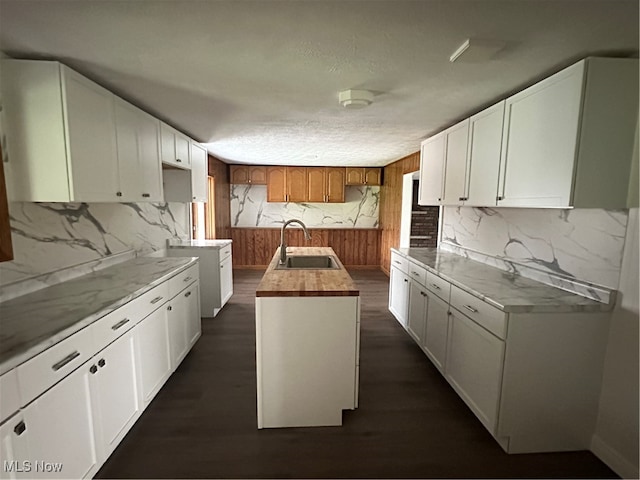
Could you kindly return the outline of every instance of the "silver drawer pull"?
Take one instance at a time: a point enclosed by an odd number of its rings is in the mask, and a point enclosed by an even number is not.
[[[72,361],[76,358],[80,356],[80,354],[78,351],[74,351],[74,352],[65,357],[61,360],[53,365],[52,366],[51,368],[55,371],[57,371]]]
[[[438,290],[442,289],[441,288],[441,287],[433,283],[431,283],[431,286]]]
[[[478,313],[478,310],[474,308],[473,307],[468,305],[464,305],[465,308],[470,311],[474,313]]]
[[[111,329],[115,331],[117,330],[130,321],[130,319],[126,318],[118,322],[111,327]]]
[[[156,297],[149,302],[152,304],[154,304],[158,302],[164,298],[161,296],[157,296],[159,297]]]
[[[186,294],[183,296],[188,297],[190,296],[192,292],[190,291],[186,293],[184,293]]]
[[[416,276],[420,276],[421,275],[417,272],[413,271],[411,271],[411,274]]]
[[[399,266],[402,262],[395,260],[394,259],[394,263],[399,264]]]
[[[192,278],[193,277],[189,276],[187,277],[182,281],[186,282],[190,281]]]

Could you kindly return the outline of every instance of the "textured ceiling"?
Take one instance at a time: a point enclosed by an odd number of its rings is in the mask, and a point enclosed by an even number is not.
[[[151,0],[119,1],[0,0],[0,50],[15,58],[58,59],[204,143],[213,154],[229,162],[268,164],[334,165],[384,165],[418,150],[421,139],[584,56],[596,54],[638,56],[638,0],[620,1],[543,0],[307,1],[155,1]],[[486,63],[449,63],[449,56],[467,37],[505,41],[507,47]],[[362,88],[376,92],[373,105],[361,110],[346,110],[336,102],[339,89]]]

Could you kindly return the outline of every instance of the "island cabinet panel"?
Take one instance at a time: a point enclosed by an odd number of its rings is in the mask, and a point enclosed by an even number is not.
[[[308,242],[304,237],[302,230],[297,228],[288,228],[285,233],[286,244],[290,246],[327,246],[332,247],[345,266],[351,267],[378,268],[380,264],[380,252],[381,230],[377,229],[308,229],[312,239]],[[280,246],[280,229],[268,228],[232,228],[231,237],[234,243],[233,253],[233,268],[241,268],[264,267],[268,265],[275,251]]]

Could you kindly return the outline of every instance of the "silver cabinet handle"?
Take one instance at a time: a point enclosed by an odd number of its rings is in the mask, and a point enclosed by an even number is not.
[[[466,305],[463,305],[466,309],[474,313],[478,313],[478,310],[474,308],[471,306],[464,304]]]
[[[402,279],[405,281],[403,282],[408,282],[408,280],[406,279]]]
[[[431,286],[437,290],[440,290],[441,288],[441,287],[433,283],[431,283]]]
[[[421,275],[417,272],[413,271],[411,271],[411,274],[416,276],[420,276]]]
[[[399,264],[399,266],[402,262],[395,260],[394,259],[394,263]]]
[[[183,281],[183,282],[187,282],[191,280],[193,277],[190,276],[186,277]]]
[[[167,309],[168,311],[172,311],[172,306],[168,306]]]
[[[183,296],[188,297],[190,296],[192,292],[190,291],[186,293],[184,293],[186,294]]]
[[[148,193],[144,193],[143,192],[142,197],[147,198],[151,197],[150,196],[150,194]]]
[[[164,298],[161,296],[157,296],[159,297],[156,297],[149,302],[152,304],[154,304],[158,302]]]
[[[80,356],[80,354],[78,351],[74,351],[74,352],[68,355],[58,362],[54,364],[51,368],[55,371],[57,371],[72,361],[76,358]]]
[[[115,331],[117,330],[130,321],[130,319],[126,318],[118,322],[111,327],[111,329]]]
[[[180,163],[182,162],[182,160],[178,158],[175,160]]]

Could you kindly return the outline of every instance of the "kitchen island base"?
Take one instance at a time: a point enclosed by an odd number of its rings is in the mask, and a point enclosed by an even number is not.
[[[358,296],[324,297],[256,297],[257,408],[258,414],[258,428],[325,426],[342,426],[342,410],[357,408],[358,397],[360,304]]]

